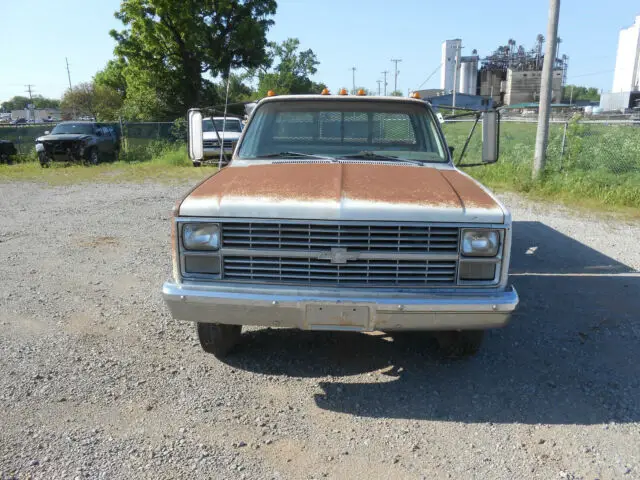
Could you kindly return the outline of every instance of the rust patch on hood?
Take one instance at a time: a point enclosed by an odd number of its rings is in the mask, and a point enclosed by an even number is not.
[[[210,197],[215,198],[228,197],[242,197],[263,198],[276,201],[289,200],[308,201],[337,200],[336,195],[340,190],[341,164],[287,164],[279,165],[269,164],[246,167],[236,167],[226,168],[200,185],[191,193],[191,197]]]
[[[207,198],[219,202],[224,198],[266,200],[271,202],[290,201],[319,202],[339,202],[344,199],[367,202],[465,208],[500,208],[494,199],[473,180],[456,170],[440,170],[433,168],[367,164],[302,164],[274,164],[227,168],[203,182],[192,191],[190,198]]]

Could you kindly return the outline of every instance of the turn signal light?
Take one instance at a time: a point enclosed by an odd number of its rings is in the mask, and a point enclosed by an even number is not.
[[[330,92],[328,88],[324,88],[321,93],[321,95],[330,95]]]
[[[276,96],[276,95],[275,91],[271,90],[270,89],[267,93],[267,96],[270,97]]]
[[[366,94],[366,93],[364,89],[360,89],[357,91],[357,95],[360,96],[365,96]]]
[[[410,96],[410,98],[419,99],[421,99],[421,97],[419,93],[417,92],[413,92]]]
[[[339,91],[339,95],[348,95],[347,89],[343,88]]]

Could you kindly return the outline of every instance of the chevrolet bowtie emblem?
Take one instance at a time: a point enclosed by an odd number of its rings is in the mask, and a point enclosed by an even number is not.
[[[330,252],[324,252],[319,255],[318,258],[324,260],[330,260],[332,264],[344,264],[351,260],[356,260],[360,257],[358,253],[348,252],[346,248],[332,248]]]

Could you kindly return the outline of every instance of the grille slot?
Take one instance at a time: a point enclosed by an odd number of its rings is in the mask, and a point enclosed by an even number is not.
[[[359,259],[343,264],[334,264],[329,260],[307,258],[285,257],[237,256],[224,256],[223,264],[225,280],[317,285],[399,287],[442,286],[454,285],[456,276],[456,260],[441,261]]]
[[[203,143],[203,147],[208,148],[217,148],[219,145],[217,140],[204,140]],[[232,148],[234,144],[235,140],[223,140],[223,148]]]
[[[327,250],[331,248],[345,248],[349,251],[389,253],[445,253],[456,254],[458,250],[459,229],[455,227],[390,225],[377,226],[359,225],[332,225],[285,223],[224,223],[222,227],[222,248],[249,249]]]

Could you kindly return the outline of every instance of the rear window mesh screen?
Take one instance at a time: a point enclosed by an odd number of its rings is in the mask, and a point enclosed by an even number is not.
[[[308,141],[332,143],[363,143],[416,145],[416,136],[409,115],[392,113],[340,112],[280,112],[276,115],[273,140],[280,142],[301,142]]]

